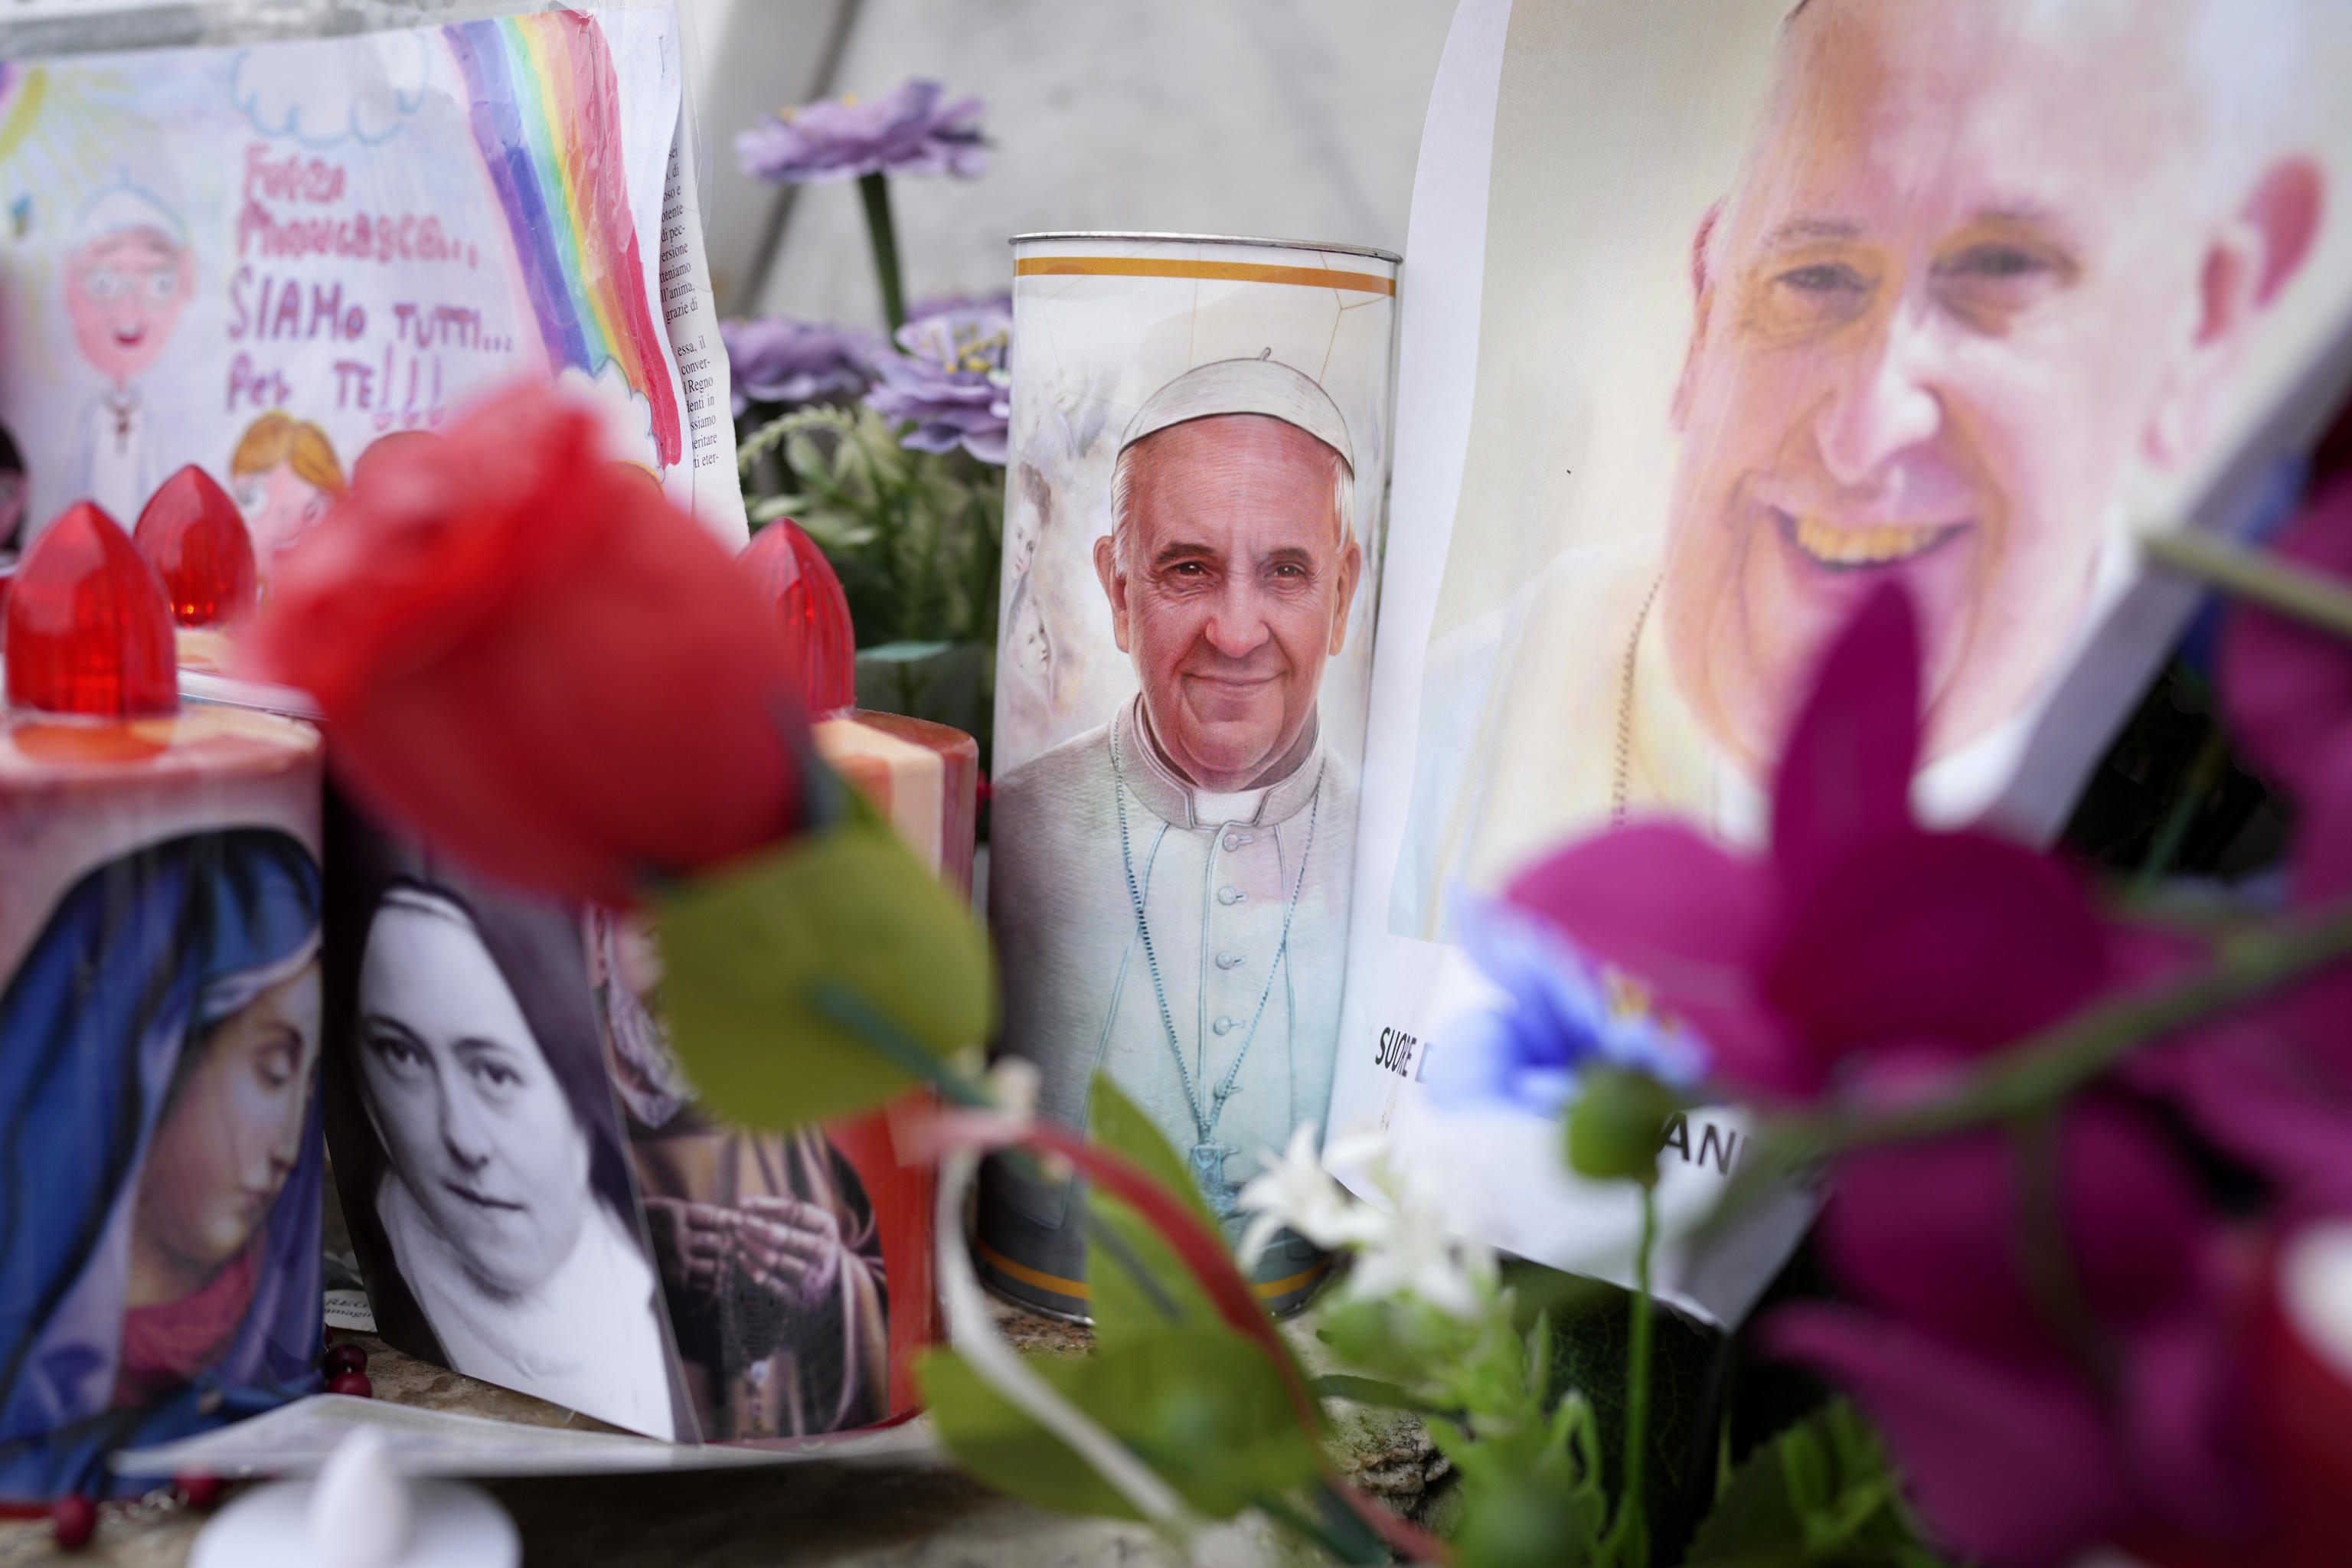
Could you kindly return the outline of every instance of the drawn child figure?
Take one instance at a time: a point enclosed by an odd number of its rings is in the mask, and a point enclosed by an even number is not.
[[[139,381],[163,353],[194,292],[194,258],[180,221],[153,196],[125,183],[107,188],[84,210],[65,273],[66,310],[80,353],[106,382],[83,416],[79,468],[83,494],[126,524],[136,518],[159,479],[160,470],[149,447],[150,411]]]
[[[341,466],[329,437],[318,424],[296,419],[281,411],[271,411],[251,423],[240,438],[230,461],[232,492],[247,521],[260,577],[266,584],[276,557],[322,519],[347,488]]]

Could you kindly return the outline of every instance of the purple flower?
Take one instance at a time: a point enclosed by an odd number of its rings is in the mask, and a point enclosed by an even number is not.
[[[1570,1097],[1578,1073],[1594,1063],[1634,1069],[1677,1087],[1695,1084],[1707,1070],[1705,1051],[1689,1033],[1660,1017],[1624,978],[1599,971],[1544,921],[1507,902],[1465,900],[1456,919],[1465,950],[1506,994],[1496,1005],[1463,1017],[1433,1043],[1421,1079],[1440,1101],[1501,1103],[1544,1116],[1557,1115]]]
[[[944,89],[936,81],[914,79],[882,98],[861,101],[853,94],[780,111],[739,134],[735,145],[743,172],[776,184],[835,181],[874,174],[946,174],[975,179],[986,171],[986,149],[978,123],[985,104],[974,96],[943,103]]]
[[[722,321],[719,332],[730,363],[734,412],[740,416],[751,402],[798,405],[835,397],[855,397],[863,395],[873,381],[875,362],[887,351],[874,333],[782,318]]]
[[[907,321],[909,324],[932,317],[958,312],[995,311],[1009,315],[1013,307],[1013,297],[1010,290],[999,290],[982,295],[954,294],[937,296],[916,301],[908,308]]]
[[[876,367],[880,381],[866,396],[867,405],[887,417],[914,423],[901,442],[912,449],[945,453],[960,445],[978,459],[1001,466],[1006,462],[1010,401],[1008,361],[1012,316],[1001,304],[950,307],[907,322],[896,335],[902,355],[883,357]]]

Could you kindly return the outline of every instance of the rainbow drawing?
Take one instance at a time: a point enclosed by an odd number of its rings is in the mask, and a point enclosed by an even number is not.
[[[46,68],[38,65],[28,66],[14,61],[0,61],[0,161],[5,161],[21,142],[37,118],[45,97],[47,81]]]
[[[625,179],[616,79],[604,33],[591,17],[572,11],[551,11],[453,25],[443,29],[470,93],[473,132],[508,222],[529,296],[555,372],[573,365],[593,377],[609,360],[652,405],[654,435],[664,468],[683,456],[682,421],[662,339],[650,305]]]

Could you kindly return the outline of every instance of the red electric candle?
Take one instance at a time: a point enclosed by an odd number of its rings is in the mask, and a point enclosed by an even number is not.
[[[968,893],[971,888],[976,822],[978,753],[976,740],[960,731],[927,721],[855,709],[856,639],[846,599],[835,571],[811,537],[789,518],[769,523],[738,558],[776,604],[803,667],[805,697],[819,752],[832,767],[865,794],[940,878]]]
[[[789,517],[769,523],[738,558],[776,605],[786,624],[803,670],[804,691],[812,719],[827,717],[850,709],[856,701],[855,635],[845,595],[833,568],[814,542]]]
[[[249,531],[233,500],[208,474],[193,463],[179,469],[152,495],[138,521],[132,541],[161,574],[176,624],[186,628],[229,624],[250,613],[257,598],[257,572]]]
[[[49,525],[26,552],[9,591],[5,624],[6,697],[11,706],[52,713],[128,718],[170,714],[179,707],[170,600],[153,568],[116,522],[94,504],[81,501]]]

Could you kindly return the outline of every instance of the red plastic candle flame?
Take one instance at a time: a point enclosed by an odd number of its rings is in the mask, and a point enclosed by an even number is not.
[[[129,717],[172,713],[178,708],[174,635],[169,600],[154,569],[116,522],[96,505],[79,502],[48,526],[25,553],[9,594],[5,635],[6,693],[10,705],[57,713]]]
[[[132,538],[139,549],[154,566],[163,582],[174,619],[182,626],[208,626],[239,620],[254,608],[257,592],[257,564],[248,529],[234,500],[209,475],[193,463],[179,469],[155,492],[140,516]]]
[[[855,706],[855,634],[845,595],[834,569],[811,537],[788,517],[767,524],[738,558],[782,615],[803,669],[804,694],[812,718],[823,718]]]

